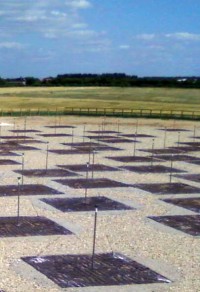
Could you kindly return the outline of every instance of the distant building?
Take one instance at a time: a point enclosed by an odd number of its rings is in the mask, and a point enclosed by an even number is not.
[[[45,78],[41,80],[43,84],[44,83],[48,83],[53,81],[55,79],[52,77],[48,77],[46,78]]]
[[[176,82],[186,82],[187,80],[187,78],[181,78],[176,80],[178,81]]]

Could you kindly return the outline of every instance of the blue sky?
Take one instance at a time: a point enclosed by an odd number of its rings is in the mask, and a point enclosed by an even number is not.
[[[200,24],[199,20],[200,10],[200,0],[77,0],[0,0],[2,2],[0,6],[0,77],[7,77],[32,76],[38,77],[51,76],[67,73],[107,73],[118,72],[142,76],[186,76],[200,75]]]

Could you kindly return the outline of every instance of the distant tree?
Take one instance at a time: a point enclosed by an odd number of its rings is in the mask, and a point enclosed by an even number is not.
[[[27,86],[37,86],[41,85],[41,83],[40,79],[32,77],[25,77],[25,81]]]
[[[5,86],[6,84],[6,83],[5,79],[4,79],[0,77],[0,86]]]
[[[7,86],[13,87],[16,86],[67,86],[98,86],[131,87],[155,87],[188,88],[200,88],[200,77],[193,76],[193,77],[182,76],[176,77],[139,77],[136,75],[127,75],[124,73],[115,73],[93,74],[84,74],[79,73],[75,74],[66,74],[58,75],[55,77],[47,77],[42,80],[34,77],[23,77],[12,79],[4,79],[0,77],[0,87]]]

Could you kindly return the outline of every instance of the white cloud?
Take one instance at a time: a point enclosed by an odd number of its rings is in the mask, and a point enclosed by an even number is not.
[[[17,17],[15,20],[17,21],[24,22],[34,22],[43,21],[47,19],[48,18],[44,15],[46,14],[38,13],[37,13],[33,11],[31,13],[27,13],[27,15]]]
[[[155,38],[157,36],[154,34],[140,34],[136,36],[137,39],[144,40],[151,40]]]
[[[10,1],[9,0],[1,3],[0,17],[1,15],[1,21],[0,34],[4,26],[11,36],[12,34],[16,36],[22,33],[30,32],[38,32],[44,35],[48,35],[48,30],[52,30],[57,31],[59,37],[61,36],[63,31],[82,24],[82,28],[87,27],[87,25],[83,25],[83,21],[81,19],[81,14],[80,10],[82,9],[91,7],[90,1],[86,0],[66,0],[68,1],[52,0],[48,1],[44,0],[37,0],[33,1],[29,0],[24,1],[20,0]]]
[[[84,37],[88,38],[89,37],[96,36],[96,32],[92,30],[73,30],[66,32],[66,35],[77,37],[82,37],[80,38]]]
[[[131,49],[127,53],[129,59],[134,62],[134,66],[138,66],[138,70],[146,65],[148,69],[149,68],[157,69],[157,72],[162,72],[162,67],[169,73],[164,73],[164,75],[169,74],[171,75],[178,74],[173,72],[183,72],[180,74],[191,74],[190,72],[195,69],[194,74],[199,74],[199,67],[195,64],[199,64],[198,57],[200,46],[200,34],[185,32],[176,32],[172,33],[154,33],[150,34],[142,33],[138,35],[134,35],[132,39]],[[155,75],[156,71],[153,71]]]
[[[165,50],[165,47],[162,45],[154,44],[152,44],[147,47],[148,49],[157,50],[162,50],[160,51]]]
[[[127,50],[131,47],[128,45],[123,44],[125,45],[121,45],[120,44],[119,49],[125,50]]]
[[[0,16],[3,16],[7,14],[7,12],[2,10],[0,10]]]
[[[31,61],[34,62],[49,61],[56,57],[54,56],[56,55],[55,52],[41,48],[40,48],[35,52],[33,52],[35,53],[31,55]]]
[[[25,46],[17,42],[0,42],[0,48],[11,49],[20,49],[24,47]]]
[[[172,38],[180,40],[185,40],[196,41],[200,41],[200,34],[196,34],[185,32],[176,32],[178,33],[166,34],[165,33],[165,37],[170,38]]]
[[[90,37],[86,39],[87,38],[79,38],[76,43],[77,45],[75,48],[76,52],[80,53],[87,52],[107,52],[111,50],[112,44],[110,40],[106,38],[102,38],[98,36],[100,35],[95,35],[97,36],[93,36],[93,38]]]
[[[90,8],[91,6],[90,2],[86,0],[67,0],[66,3],[66,5],[72,8],[77,9],[83,9]]]
[[[100,32],[98,32],[89,27],[87,23],[82,20],[81,13],[82,10],[92,7],[90,0],[48,0],[50,1],[42,0],[8,0],[1,3],[0,18],[1,16],[0,36],[5,35],[5,26],[7,35],[0,41],[7,41],[6,37],[12,39],[18,39],[19,35],[25,34],[37,36],[50,39],[62,39],[63,42],[72,42],[80,39],[81,41],[91,39],[103,39],[106,37]]]
[[[72,23],[72,28],[77,29],[81,29],[86,28],[89,26],[85,23],[74,23],[73,25]]]
[[[174,32],[176,33],[158,34],[147,34],[145,33],[134,36],[135,39],[149,41],[153,41],[168,39],[184,40],[189,41],[200,41],[200,34],[191,33],[185,32]]]
[[[51,15],[58,17],[66,17],[67,15],[67,14],[56,10],[52,10],[54,11],[51,11]]]

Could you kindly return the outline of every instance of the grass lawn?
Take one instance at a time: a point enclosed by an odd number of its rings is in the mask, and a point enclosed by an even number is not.
[[[47,109],[51,109],[67,107],[80,108],[114,108],[141,109],[164,110],[173,110],[196,111],[200,110],[200,89],[181,89],[159,88],[133,88],[99,87],[30,87],[18,87],[14,88],[0,88],[0,110],[9,109]]]

